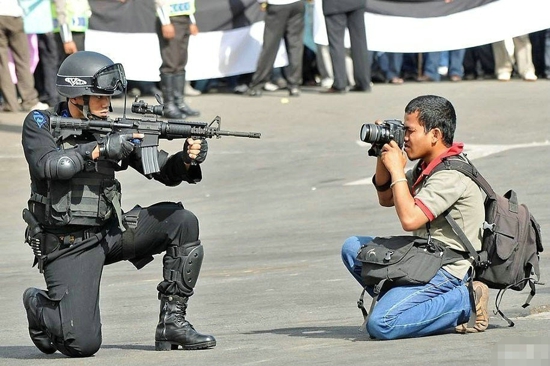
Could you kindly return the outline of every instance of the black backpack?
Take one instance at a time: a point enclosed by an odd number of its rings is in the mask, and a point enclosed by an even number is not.
[[[485,220],[483,224],[484,229],[481,252],[476,252],[464,233],[446,210],[445,217],[468,251],[473,261],[474,273],[473,280],[481,281],[491,288],[499,290],[495,300],[496,311],[508,322],[509,326],[514,326],[513,322],[505,316],[499,308],[500,302],[505,291],[511,289],[521,292],[528,283],[531,290],[523,306],[525,309],[536,292],[535,285],[540,283],[539,253],[543,251],[540,227],[525,205],[518,202],[516,193],[511,189],[503,196],[497,195],[489,184],[468,159],[464,160],[457,156],[452,156],[443,159],[441,163],[434,168],[430,174],[446,169],[454,169],[471,178],[486,194],[484,205],[485,209]]]

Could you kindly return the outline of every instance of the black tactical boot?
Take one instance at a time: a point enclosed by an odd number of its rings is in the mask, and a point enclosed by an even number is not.
[[[187,116],[195,117],[200,115],[200,112],[191,108],[184,102],[185,74],[178,74],[174,75],[174,85],[174,101],[176,105],[179,109],[181,113]]]
[[[175,119],[182,119],[186,117],[186,116],[182,114],[178,107],[175,103],[175,88],[174,90],[175,82],[175,75],[169,74],[161,74],[161,80],[160,84],[163,97],[163,117]]]
[[[36,347],[42,352],[46,354],[51,354],[57,351],[56,347],[49,338],[47,333],[41,327],[39,319],[39,308],[40,300],[37,294],[41,291],[35,288],[28,288],[23,295],[23,302],[27,313],[29,334]]]
[[[159,323],[156,328],[155,341],[155,349],[158,351],[177,350],[180,345],[184,350],[203,349],[213,347],[217,344],[214,336],[200,334],[194,328],[185,318],[188,298],[174,295],[158,295],[161,301]]]

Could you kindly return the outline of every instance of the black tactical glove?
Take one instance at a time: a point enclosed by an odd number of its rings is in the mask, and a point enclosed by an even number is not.
[[[184,163],[193,165],[196,164],[201,164],[206,158],[208,150],[208,144],[207,140],[203,139],[200,139],[201,143],[200,150],[194,159],[190,157],[190,149],[191,147],[188,142],[188,139],[186,139],[184,144],[183,151],[183,157]],[[191,155],[195,155],[196,154],[191,154]]]
[[[133,140],[133,134],[129,134],[109,133],[101,140],[99,144],[100,148],[100,156],[118,161],[124,159],[130,155],[134,148],[134,144],[128,140]]]

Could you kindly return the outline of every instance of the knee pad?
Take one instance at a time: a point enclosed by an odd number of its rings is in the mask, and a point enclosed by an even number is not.
[[[180,246],[171,246],[167,248],[164,260],[164,279],[169,282],[175,282],[189,290],[193,290],[197,282],[201,267],[204,253],[200,240],[193,242],[184,244]]]

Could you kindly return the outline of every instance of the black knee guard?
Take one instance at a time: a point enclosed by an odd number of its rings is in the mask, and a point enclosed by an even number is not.
[[[164,280],[170,284],[176,284],[178,292],[186,296],[191,296],[199,275],[202,263],[204,252],[200,240],[195,241],[178,246],[169,246],[166,251],[163,262],[164,266],[163,272]]]

